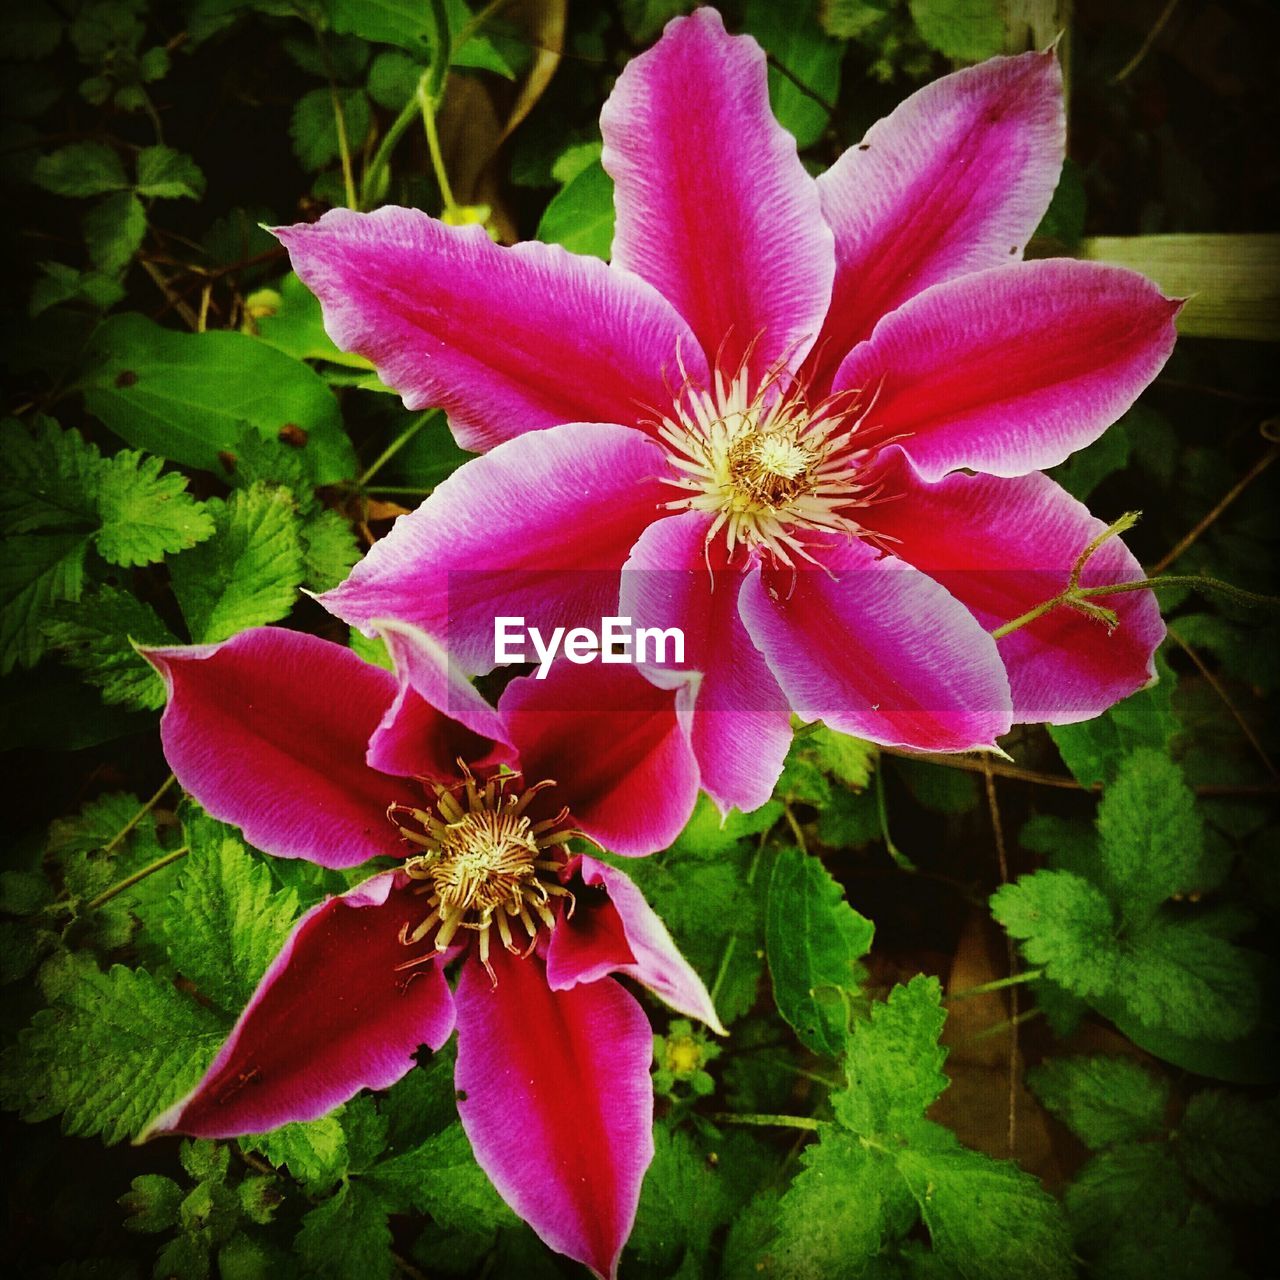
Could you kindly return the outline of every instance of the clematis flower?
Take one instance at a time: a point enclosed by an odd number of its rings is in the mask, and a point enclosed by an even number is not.
[[[507,1203],[552,1247],[611,1277],[632,1224],[652,1146],[651,1026],[639,1004],[610,974],[640,981],[680,1012],[722,1032],[706,989],[630,879],[599,860],[568,850],[582,832],[624,854],[642,854],[668,845],[686,821],[697,794],[696,767],[666,695],[629,667],[581,667],[567,677],[601,707],[623,698],[628,711],[561,711],[564,665],[542,682],[520,677],[507,686],[496,710],[465,684],[450,691],[456,717],[449,719],[414,691],[402,673],[411,668],[443,669],[432,647],[403,628],[386,632],[402,678],[366,663],[342,646],[288,630],[249,630],[222,644],[147,651],[169,688],[161,730],[165,753],[180,782],[216,817],[238,825],[259,849],[341,870],[387,854],[400,862],[301,917],[200,1083],[148,1130],[208,1137],[245,1135],[320,1116],[365,1088],[387,1088],[411,1069],[419,1046],[440,1049],[456,1026],[459,1114],[479,1162]],[[456,991],[444,979],[445,965],[458,962]]]
[[[1065,132],[1060,69],[1052,52],[996,59],[942,78],[910,97],[815,181],[769,110],[764,53],[751,37],[730,37],[711,8],[671,21],[657,45],[625,68],[602,113],[603,164],[614,180],[616,231],[609,265],[544,244],[493,245],[479,228],[450,228],[416,210],[340,211],[278,232],[298,273],[319,297],[334,341],[369,358],[411,408],[442,405],[462,446],[490,453],[463,466],[382,541],[323,603],[353,626],[396,615],[439,638],[466,672],[490,669],[494,613],[571,626],[617,610],[643,624],[684,627],[686,667],[647,673],[681,688],[681,708],[706,789],[721,806],[755,807],[768,797],[790,738],[788,710],[879,743],[945,751],[990,747],[1013,722],[1086,720],[1151,680],[1163,625],[1151,592],[1115,596],[1118,627],[1060,608],[997,641],[989,633],[1058,593],[1102,524],[1042,472],[1099,437],[1154,377],[1172,349],[1177,303],[1133,271],[1071,260],[1021,260],[1059,179]],[[1114,539],[1088,561],[1085,586],[1139,579],[1138,562]]]

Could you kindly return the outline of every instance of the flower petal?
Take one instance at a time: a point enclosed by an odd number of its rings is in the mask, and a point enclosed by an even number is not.
[[[882,557],[858,539],[844,538],[810,546],[823,569],[752,571],[744,582],[740,599],[746,629],[763,652],[794,710],[805,720],[821,719],[831,728],[880,743],[928,750],[959,751],[991,746],[1012,722],[1008,682],[994,642],[964,607],[931,579],[891,556]]]
[[[751,37],[728,37],[717,11],[701,7],[691,16],[672,21],[654,48],[627,64],[601,114],[604,167],[615,180],[616,227],[612,262],[652,282],[688,321],[710,359],[722,348],[721,366],[731,373],[750,348],[752,372],[757,376],[781,361],[797,367],[816,337],[829,302],[834,266],[832,235],[821,216],[816,189],[797,156],[795,140],[773,119],[768,100],[765,53]]]
[[[241,827],[250,844],[280,857],[301,857],[331,868],[353,867],[374,856],[402,854],[396,832],[384,815],[389,803],[413,799],[413,788],[370,767],[365,758],[368,740],[396,696],[396,679],[342,646],[282,627],[247,630],[222,644],[145,650],[145,654],[167,682],[169,701],[161,721],[161,737],[167,759],[179,781],[214,817]]]
[[[323,901],[303,916],[276,957],[210,1068],[193,1092],[153,1122],[146,1133],[175,1132],[217,1139],[267,1131],[286,1123],[316,1119],[364,1088],[386,1089],[413,1067],[415,1053],[423,1043],[436,1051],[447,1041],[454,1024],[453,1002],[440,964],[434,960],[406,971],[396,971],[413,952],[398,941],[400,928],[422,915],[421,901],[407,891],[401,874],[384,871],[344,895]]]
[[[289,250],[295,271],[322,302],[327,331],[339,347],[366,356],[411,409],[442,405],[462,447],[480,451],[528,431],[572,421],[633,422],[639,406],[666,407],[681,377],[676,356],[679,350],[692,373],[703,364],[688,326],[656,291],[632,275],[612,270],[597,259],[570,254],[561,247],[531,241],[507,248],[494,244],[481,226],[450,227],[417,210],[390,207],[366,214],[333,209],[313,225],[301,224],[275,231]]]
[[[657,521],[642,533],[623,570],[619,614],[631,617],[636,627],[680,628],[685,638],[684,682],[680,709],[688,708],[688,731],[704,788],[723,813],[734,806],[747,812],[767,802],[780,775],[792,735],[787,700],[743,625],[737,607],[742,568],[724,563],[724,540],[706,543],[713,515],[692,510]],[[668,667],[660,670],[645,669],[649,678],[669,686],[678,675]]]
[[[326,608],[370,634],[393,620],[419,627],[447,650],[451,663],[470,675],[495,667],[495,617],[522,617],[549,636],[555,626],[595,625],[617,605],[618,573],[638,535],[659,513],[659,505],[668,495],[657,479],[666,465],[660,448],[641,432],[621,426],[579,423],[550,428],[515,439],[455,471],[414,513],[399,518],[388,537],[378,541],[342,585],[319,598]]]
[[[894,540],[894,553],[930,575],[970,609],[985,630],[993,630],[1058,594],[1068,583],[1071,568],[1082,551],[1105,527],[1086,507],[1041,473],[1010,479],[955,473],[934,484],[919,479],[899,450],[891,450],[884,475],[886,501],[867,509],[865,522]],[[1068,608],[1060,608],[997,642],[1009,674],[1016,722],[1070,723],[1091,718],[1155,678],[1154,653],[1166,631],[1153,592],[1144,591],[1107,597],[1097,602],[1117,612],[1121,624],[1113,630]],[[1081,577],[1086,586],[1142,579],[1142,568],[1118,538],[1111,538],[1090,558]]]
[[[575,825],[604,847],[624,856],[644,855],[669,846],[687,822],[697,798],[698,767],[676,715],[674,694],[650,684],[631,665],[593,663],[578,667],[562,659],[553,664],[545,679],[519,677],[509,682],[499,701],[499,710],[527,783],[553,778],[557,785],[548,795],[552,808],[569,807]]]
[[[920,474],[931,481],[962,466],[1007,477],[1052,466],[1095,439],[1127,409],[1164,364],[1175,342],[1174,318],[1181,304],[1163,297],[1155,285],[1133,271],[1100,264],[1048,259],[983,271],[926,290],[883,319],[870,339],[854,349],[836,374],[835,389],[861,388],[867,400],[876,397],[859,437],[869,446],[899,438]]]
[[[576,860],[565,883],[576,884],[574,911],[562,913],[551,936],[546,959],[548,983],[554,991],[596,981],[612,973],[622,973],[649,988],[675,1010],[703,1022],[719,1034],[726,1034],[704,983],[678,949],[667,928],[633,882],[623,872],[584,855]],[[604,889],[604,894],[583,892],[582,885]]]
[[[460,1116],[479,1162],[501,1195],[549,1247],[589,1266],[599,1277],[615,1277],[620,1251],[632,1227],[644,1174],[652,1158],[652,1029],[639,1004],[611,978],[557,992],[548,987],[543,962],[536,955],[522,960],[497,947],[491,957],[496,986],[474,958],[463,963],[457,988],[458,1052],[455,1078]]]
[[[1053,51],[993,59],[945,76],[914,93],[887,117],[872,126],[859,146],[849,148],[817,182],[824,216],[834,232],[837,268],[830,313],[810,360],[811,388],[821,395],[851,347],[869,336],[879,319],[928,286],[978,270],[1018,261],[1049,204],[1063,161],[1066,131],[1061,69]]]

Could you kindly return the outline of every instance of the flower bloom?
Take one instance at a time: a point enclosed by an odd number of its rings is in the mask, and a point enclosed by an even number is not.
[[[1177,304],[1130,270],[1068,260],[1021,260],[1059,179],[1065,135],[1060,68],[1051,52],[996,59],[937,80],[908,99],[815,181],[768,109],[765,55],[752,38],[729,36],[711,8],[671,22],[657,45],[625,68],[602,113],[603,163],[615,182],[616,230],[610,265],[537,242],[499,248],[478,227],[450,228],[416,210],[342,211],[279,232],[298,273],[320,298],[333,340],[370,358],[411,408],[443,405],[463,446],[491,452],[459,469],[323,600],[353,626],[395,615],[441,639],[466,671],[491,668],[493,614],[529,614],[566,627],[613,610],[687,634],[681,706],[706,789],[719,804],[752,808],[768,797],[790,738],[788,710],[880,743],[946,751],[988,746],[1014,722],[1086,720],[1150,680],[1163,626],[1149,591],[1115,596],[1118,628],[1061,608],[997,641],[989,633],[1061,591],[1077,556],[1104,526],[1041,472],[1099,437],[1158,372],[1173,346]],[[1138,562],[1113,538],[1087,564],[1084,586],[1140,578]]]
[[[245,632],[222,644],[148,651],[169,687],[161,739],[178,780],[216,817],[239,825],[252,843],[271,853],[344,869],[383,854],[403,861],[309,910],[297,923],[201,1082],[148,1130],[208,1137],[241,1136],[320,1116],[365,1088],[387,1088],[411,1069],[419,1046],[440,1049],[456,1026],[459,1114],[479,1162],[503,1197],[550,1246],[611,1277],[631,1227],[652,1146],[651,1027],[638,1002],[609,975],[619,972],[649,987],[677,1010],[722,1031],[705,987],[632,882],[616,869],[566,847],[582,833],[627,854],[664,848],[683,827],[697,795],[697,770],[667,694],[627,667],[573,667],[568,680],[602,707],[624,698],[628,711],[564,712],[562,663],[545,681],[513,680],[495,710],[463,682],[451,691],[452,719],[415,693],[404,672],[425,666],[447,680],[433,647],[403,628],[386,633],[402,677],[367,664],[342,645],[270,627]],[[444,966],[460,960],[456,991],[445,981]]]

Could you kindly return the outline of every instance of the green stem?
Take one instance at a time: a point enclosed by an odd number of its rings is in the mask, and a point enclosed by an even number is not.
[[[190,852],[189,846],[184,846],[179,849],[166,854],[105,890],[85,904],[84,911],[93,911],[108,901],[151,875],[176,861]]]
[[[1007,988],[1037,980],[1043,976],[1044,969],[1036,969],[1019,972],[1006,977],[970,987],[949,994],[946,999],[950,1001],[958,1000],[995,992]]]
[[[892,839],[889,829],[882,767],[877,767],[875,771],[877,808],[882,837],[887,851],[897,866],[902,870],[914,873],[918,870],[913,861],[898,848]]]
[[[965,1039],[963,1043],[968,1044],[976,1044],[984,1041],[1021,1026],[1028,1021],[1042,1014],[1043,1010],[1038,1005],[1030,1009],[1021,1012],[1014,1017],[1003,1020]]]
[[[455,214],[458,208],[449,182],[440,147],[436,119],[436,109],[442,100],[447,72],[452,52],[452,43],[447,13],[442,0],[430,0],[430,9],[435,31],[432,60],[424,83],[420,83],[417,96],[419,102],[432,166],[437,182],[446,214]]]
[[[810,1117],[804,1117],[779,1114],[745,1114],[718,1112],[706,1117],[715,1123],[720,1123],[762,1127],[782,1127],[817,1132],[822,1128],[822,1122]]]
[[[110,853],[130,833],[155,806],[176,780],[175,775],[171,773],[157,790],[118,832],[103,847],[103,853]]]
[[[357,482],[359,487],[365,487],[384,465],[400,451],[418,432],[434,411],[427,410],[414,419],[383,451],[364,471]],[[389,492],[384,488],[382,492]]]
[[[391,156],[403,135],[419,114],[419,94],[425,90],[425,82],[430,72],[423,72],[418,85],[382,138],[366,170],[362,181],[360,198],[361,208],[367,207],[373,199],[382,175],[389,165]]]
[[[709,994],[713,1007],[725,979],[737,947],[738,936],[735,932],[728,938]],[[761,833],[757,848],[747,872],[745,880],[747,886],[752,887],[763,853],[767,838],[772,828]]]

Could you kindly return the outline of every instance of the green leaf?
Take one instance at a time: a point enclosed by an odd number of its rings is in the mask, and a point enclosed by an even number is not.
[[[294,273],[288,273],[272,288],[261,289],[245,300],[246,330],[267,344],[299,360],[314,359],[370,371],[373,365],[361,355],[341,351],[325,331],[322,310],[318,299]]]
[[[173,472],[161,476],[163,460],[125,449],[103,463],[98,476],[97,502],[102,524],[94,540],[98,551],[108,562],[125,568],[152,563],[191,547],[214,534],[214,520],[206,508],[188,495],[186,477]]]
[[[1047,977],[1083,997],[1108,991],[1113,983],[1118,953],[1115,938],[1115,920],[1107,899],[1097,887],[1072,872],[1045,870],[1020,878],[1016,884],[1002,885],[990,899],[992,914],[1011,936],[1021,941],[1023,954],[1032,965],[1043,966]]]
[[[946,1264],[947,1272],[972,1280],[1064,1280],[1075,1274],[1066,1222],[1058,1203],[1042,1189],[1038,1181],[1009,1161],[1000,1161],[958,1145],[949,1131],[937,1126],[928,1126],[936,1141],[931,1144],[922,1132],[914,1143],[896,1153],[896,1164],[918,1204],[937,1258]]]
[[[219,452],[232,449],[246,421],[266,438],[276,438],[285,427],[302,427],[308,435],[303,451],[316,484],[335,482],[354,474],[355,458],[334,397],[323,380],[307,366],[243,334],[230,332],[182,333],[164,329],[138,313],[124,313],[107,319],[96,331],[89,347],[96,360],[80,378],[87,408],[127,443],[183,464],[220,473]]]
[[[132,192],[117,192],[92,207],[83,218],[82,227],[89,256],[95,267],[104,272],[118,272],[127,267],[142,244],[147,228],[146,213],[140,201]]]
[[[6,533],[24,533],[39,529],[91,529],[98,523],[94,489],[101,456],[77,431],[64,431],[52,418],[37,418],[34,436],[13,418],[0,423],[0,447],[6,464],[0,476],[0,530]]]
[[[1064,162],[1060,177],[1049,206],[1035,233],[1036,237],[1054,239],[1069,249],[1074,249],[1083,237],[1086,212],[1086,195],[1080,167],[1068,157]],[[1103,442],[1116,435],[1123,443],[1125,460],[1128,455],[1129,443],[1122,426],[1118,423],[1102,437]],[[1087,495],[1071,488],[1072,493],[1083,500]],[[1122,460],[1111,469],[1116,470],[1125,465]],[[1083,452],[1092,452],[1092,448]]]
[[[71,197],[85,197],[114,191],[127,190],[131,187],[120,158],[114,150],[102,143],[84,142],[70,145],[38,159],[33,172],[33,180],[41,187],[55,194]]]
[[[304,1216],[294,1247],[308,1275],[333,1280],[347,1280],[358,1275],[363,1280],[389,1280],[395,1273],[391,1250],[392,1238],[385,1209],[371,1188],[353,1180],[343,1184],[334,1195]]]
[[[89,540],[85,535],[60,534],[17,538],[0,544],[0,673],[8,673],[17,665],[32,667],[45,652],[46,642],[43,628],[53,604],[79,599],[83,587],[85,559]]]
[[[738,842],[753,836],[758,836],[772,827],[782,815],[782,805],[771,801],[747,814],[732,809],[723,817],[707,795],[700,794],[691,817],[673,846],[673,850],[704,858],[716,858],[734,849]]]
[[[295,154],[303,168],[309,171],[319,171],[337,159],[341,151],[333,95],[328,87],[315,89],[303,95],[295,103],[289,128]],[[368,131],[371,118],[368,97],[362,89],[347,88],[336,91],[342,113],[349,152],[358,152]]]
[[[361,1179],[378,1192],[379,1197],[394,1212],[406,1212],[413,1209],[430,1214],[441,1226],[451,1230],[490,1231],[500,1226],[515,1226],[518,1220],[498,1195],[477,1163],[460,1122],[456,1121],[412,1150],[377,1163]]]
[[[330,1114],[314,1121],[289,1123],[267,1133],[240,1138],[240,1145],[245,1151],[261,1154],[276,1168],[286,1167],[291,1175],[311,1193],[325,1190],[343,1177],[348,1167],[348,1154],[344,1132],[337,1114]]]
[[[55,605],[45,629],[48,642],[61,658],[100,690],[105,703],[155,711],[164,706],[166,696],[162,678],[137,652],[133,645],[160,646],[180,643],[151,607],[126,590],[108,586],[83,596],[79,602]]]
[[[224,1021],[162,979],[117,965],[107,973],[82,973],[53,1007],[40,1011],[0,1061],[0,1098],[6,1107],[20,1110],[25,1120],[36,1121],[62,1113],[64,1132],[79,1136],[100,1134],[108,1144],[136,1136],[160,1111],[194,1087],[225,1035]]]
[[[629,1245],[641,1261],[663,1269],[665,1273],[676,1268],[682,1256],[705,1257],[712,1233],[726,1217],[728,1205],[722,1184],[723,1176],[712,1168],[686,1132],[673,1132],[661,1124],[654,1127],[655,1154],[646,1176]]]
[[[291,496],[286,490],[257,487],[232,493],[225,503],[215,499],[207,503],[215,522],[215,534],[200,546],[173,561],[170,572],[174,591],[195,641],[206,644],[224,640],[246,628],[279,620],[291,610],[304,577],[303,555],[299,537],[298,521]]]
[[[1004,27],[996,0],[908,0],[911,17],[921,37],[929,46],[950,58],[975,62],[1000,53],[1003,47]]]
[[[1177,1132],[1177,1153],[1187,1173],[1213,1196],[1225,1202],[1262,1207],[1280,1195],[1280,1100],[1275,1097],[1262,1101],[1220,1090],[1204,1090],[1191,1098]]]
[[[1165,1144],[1126,1144],[1092,1157],[1065,1192],[1064,1200],[1077,1240],[1090,1250],[1106,1250],[1117,1235],[1130,1234],[1139,1223],[1147,1234],[1166,1233],[1184,1219],[1190,1204],[1189,1188]]]
[[[849,788],[860,792],[869,785],[878,755],[878,748],[870,742],[830,729],[820,723],[811,727],[803,739],[803,751],[821,769]]]
[[[299,907],[294,891],[273,892],[269,868],[252,857],[233,830],[200,814],[183,823],[191,850],[182,865],[178,885],[170,899],[171,909],[162,921],[168,952],[177,970],[194,984],[199,994],[233,1015],[248,1002],[264,972],[287,938]]]
[[[156,145],[143,148],[138,153],[136,165],[137,180],[136,189],[140,196],[155,198],[182,198],[201,199],[205,190],[205,177],[192,158],[167,146]]]
[[[177,1224],[179,1206],[183,1197],[182,1188],[168,1177],[145,1173],[132,1179],[131,1190],[116,1201],[129,1215],[124,1225],[127,1230],[140,1233],[156,1233],[170,1229]]]
[[[839,90],[843,46],[826,33],[818,20],[818,0],[780,5],[771,0],[747,0],[743,20],[744,29],[758,39],[773,60],[791,74],[787,75],[772,65],[768,71],[770,103],[780,124],[794,135],[801,150],[819,141],[831,115],[827,106],[835,103]]]
[[[817,859],[795,849],[783,849],[776,855],[769,885],[766,914],[766,952],[778,1010],[804,1044],[816,1052],[839,1056],[849,1037],[850,997],[857,993],[863,975],[858,961],[870,950],[874,927],[845,901],[843,891]]]
[[[820,7],[820,20],[824,30],[833,37],[845,39],[859,37],[886,18],[892,0],[824,0]]]
[[[1132,451],[1132,444],[1122,421],[1115,424],[1092,444],[1074,454],[1067,460],[1052,470],[1051,475],[1064,489],[1082,502],[1087,500],[1100,483],[1111,475],[1125,469]]]
[[[948,1081],[942,1070],[947,1051],[937,1044],[946,1015],[941,1006],[941,988],[936,978],[917,975],[907,984],[894,987],[886,1002],[872,1005],[869,1021],[856,1025],[846,1059],[847,1086],[831,1096],[838,1121],[864,1138],[901,1133],[908,1129],[945,1090]]]
[[[537,238],[545,242],[559,244],[576,253],[593,255],[608,261],[613,240],[615,217],[612,181],[597,159],[582,169],[551,199],[543,213],[536,232]]]
[[[65,27],[64,18],[42,0],[29,0],[21,6],[12,6],[3,18],[0,34],[3,38],[6,59],[36,60],[44,58],[55,50],[59,44]]]
[[[1169,1097],[1168,1083],[1129,1058],[1102,1056],[1054,1058],[1027,1071],[1026,1082],[1038,1099],[1091,1149],[1153,1136],[1162,1130]]]
[[[351,526],[345,517],[337,511],[323,510],[304,522],[300,532],[304,555],[304,584],[312,591],[324,591],[335,587],[347,577],[350,571],[361,558],[361,551]]]

